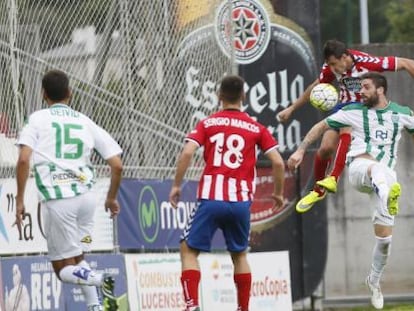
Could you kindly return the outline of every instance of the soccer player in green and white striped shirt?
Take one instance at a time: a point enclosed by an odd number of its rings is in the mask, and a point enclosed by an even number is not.
[[[414,134],[414,122],[413,111],[409,108],[387,100],[386,96],[387,86],[386,78],[379,73],[365,73],[361,78],[361,93],[363,105],[350,105],[324,119],[315,125],[307,134],[298,148],[288,160],[289,169],[295,169],[301,163],[307,147],[317,140],[327,128],[338,129],[344,127],[352,127],[352,140],[350,149],[347,154],[347,160],[349,167],[349,181],[359,192],[367,192],[370,196],[371,204],[375,209],[373,215],[374,231],[376,238],[376,242],[373,253],[371,270],[366,280],[367,285],[372,294],[371,303],[377,309],[383,309],[383,296],[379,285],[380,279],[390,253],[392,237],[392,230],[394,223],[394,217],[398,212],[398,201],[401,191],[394,168],[397,160],[398,143],[403,129],[407,130],[410,134]]]
[[[24,200],[25,186],[29,175],[30,159],[33,158],[35,180],[41,202],[49,257],[55,272],[61,281],[80,285],[88,307],[88,311],[97,311],[102,310],[95,285],[102,287],[104,310],[117,310],[116,301],[113,295],[113,277],[93,272],[83,256],[83,252],[87,251],[91,242],[91,234],[96,203],[95,194],[90,191],[95,181],[94,171],[89,160],[94,148],[105,159],[111,169],[111,180],[105,203],[105,209],[110,211],[112,217],[119,213],[120,207],[116,199],[121,179],[122,163],[120,156],[122,150],[116,141],[104,130],[83,114],[69,107],[71,92],[67,75],[61,71],[53,70],[46,73],[42,80],[43,96],[49,107],[32,113],[18,138],[19,154],[16,171],[17,185],[16,208],[16,225],[21,228],[24,211]]]

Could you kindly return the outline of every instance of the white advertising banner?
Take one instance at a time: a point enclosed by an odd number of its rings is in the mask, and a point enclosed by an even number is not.
[[[0,179],[0,255],[26,254],[29,253],[46,253],[47,250],[43,227],[42,214],[34,179],[30,178],[27,183],[25,195],[25,213],[24,224],[20,232],[14,224],[15,220],[16,202],[15,198],[16,194],[16,183],[15,179]],[[96,192],[97,200],[97,207],[95,215],[95,223],[94,230],[92,234],[92,250],[109,250],[113,249],[113,230],[112,221],[104,209],[104,202],[109,184],[109,178],[99,180],[92,190]]]
[[[292,303],[289,260],[289,256],[287,251],[269,252],[249,253],[248,258],[252,273],[252,282],[250,303],[249,306],[251,311],[278,310],[288,311],[292,310]],[[233,278],[233,265],[230,256],[226,254],[209,254],[204,256],[200,256],[200,264],[202,271],[202,279],[201,283],[203,308],[207,310],[234,311],[237,304],[237,300],[236,291]]]
[[[185,306],[183,301],[180,281],[181,269],[179,254],[143,254],[125,255],[128,287],[128,297],[131,310],[141,311],[146,310],[165,311],[169,310],[174,311],[183,310]],[[277,252],[249,253],[248,257],[252,272],[252,286],[250,304],[250,310],[254,311],[269,310],[281,310],[288,311],[292,310],[292,304],[289,260],[288,251]],[[202,254],[199,258],[201,273],[201,279],[199,301],[202,310],[234,311],[237,307],[237,297],[233,277],[233,265],[228,254]]]
[[[179,311],[184,310],[185,306],[183,299],[180,280],[181,268],[180,257],[178,253],[172,254],[163,254],[143,254],[125,255],[125,263],[127,274],[128,299],[130,310]]]

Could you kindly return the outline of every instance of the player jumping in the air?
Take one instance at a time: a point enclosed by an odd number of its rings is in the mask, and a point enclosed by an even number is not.
[[[336,80],[340,89],[340,95],[339,104],[333,109],[336,111],[349,104],[354,103],[360,103],[361,99],[360,89],[361,75],[367,72],[374,71],[376,72],[406,70],[414,79],[414,60],[392,56],[374,56],[360,51],[348,49],[343,42],[335,40],[329,40],[325,43],[323,51],[325,63],[323,65],[319,78],[314,81],[294,103],[290,106],[278,113],[277,118],[282,122],[286,122],[291,116],[293,112],[309,101],[310,93],[313,87],[320,83],[334,83]],[[312,191],[300,200],[296,206],[296,210],[301,213],[308,211],[317,202],[323,199],[326,195],[326,191],[332,192],[336,192],[337,188],[337,182],[344,168],[346,153],[351,141],[350,129],[342,128],[341,130],[331,129],[327,130],[323,135],[320,147],[316,153],[314,163],[314,176],[316,183]],[[329,176],[326,177],[326,171],[330,163],[336,149],[336,156],[332,170]]]
[[[300,164],[307,148],[320,137],[325,130],[329,128],[338,129],[351,126],[353,138],[347,157],[349,164],[349,182],[360,192],[367,193],[370,198],[370,206],[361,206],[361,208],[373,208],[373,215],[374,233],[377,240],[373,251],[371,269],[365,281],[371,293],[371,303],[377,309],[382,309],[384,300],[380,287],[380,279],[390,254],[394,221],[394,217],[399,211],[398,201],[401,191],[401,187],[397,180],[397,175],[394,169],[397,158],[398,143],[401,137],[401,132],[405,130],[414,137],[414,120],[413,111],[409,108],[387,100],[386,96],[387,84],[385,77],[380,74],[371,72],[362,76],[360,93],[362,97],[363,104],[357,104],[349,105],[316,124],[306,135],[298,148],[288,160],[288,167],[293,170]]]

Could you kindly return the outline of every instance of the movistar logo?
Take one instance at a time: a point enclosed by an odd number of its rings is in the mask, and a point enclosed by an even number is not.
[[[153,243],[156,239],[158,235],[160,224],[160,217],[159,206],[156,194],[155,193],[151,186],[144,186],[141,191],[138,202],[138,215],[139,225],[145,241],[149,243]]]

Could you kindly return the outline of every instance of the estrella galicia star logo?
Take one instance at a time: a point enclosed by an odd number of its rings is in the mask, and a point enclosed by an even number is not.
[[[234,15],[236,15],[233,19],[234,23],[235,43],[235,47],[240,50],[244,50],[249,48],[252,45],[256,43],[259,33],[257,25],[258,25],[257,19],[253,16],[254,17],[249,17],[251,12],[244,9],[239,9],[234,11]]]
[[[260,58],[267,49],[271,35],[269,19],[265,9],[258,0],[233,0],[231,6],[231,19],[229,19],[229,6],[227,1],[224,1],[218,9],[216,17],[215,27],[216,38],[221,49],[228,57],[233,54],[229,51],[235,50],[235,60],[240,64],[248,64],[253,62]]]

